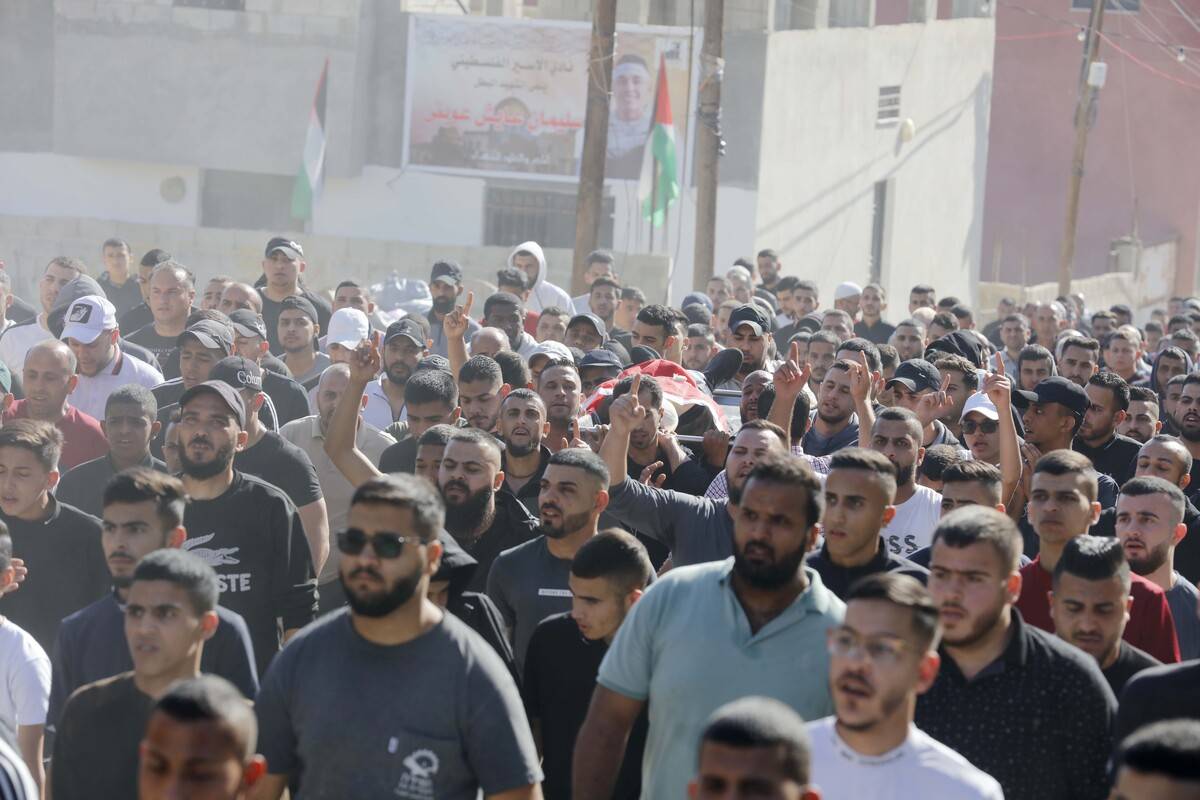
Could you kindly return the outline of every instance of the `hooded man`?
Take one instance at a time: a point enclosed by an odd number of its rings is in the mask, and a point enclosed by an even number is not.
[[[527,309],[540,313],[544,308],[552,306],[568,310],[574,308],[572,299],[568,293],[558,286],[546,280],[547,266],[545,256],[541,246],[537,242],[527,241],[515,247],[508,259],[508,265],[522,270],[528,278],[530,286],[529,296],[525,304]]]

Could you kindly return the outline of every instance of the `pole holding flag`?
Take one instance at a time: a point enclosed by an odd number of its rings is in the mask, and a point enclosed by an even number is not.
[[[301,166],[295,182],[291,200],[291,216],[297,220],[311,221],[314,202],[322,187],[326,146],[325,120],[326,114],[326,96],[329,59],[326,58],[319,80],[307,130]]]
[[[675,137],[665,62],[665,56],[660,54],[660,61],[655,102],[655,117],[644,148],[641,174],[639,180],[639,196],[643,217],[651,221],[652,229],[663,225],[670,204],[675,201],[679,193],[677,173]]]

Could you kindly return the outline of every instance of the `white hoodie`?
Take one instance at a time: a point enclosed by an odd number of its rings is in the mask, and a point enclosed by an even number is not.
[[[555,306],[565,311],[569,314],[573,313],[574,303],[566,291],[546,280],[546,261],[543,250],[537,242],[529,241],[520,244],[513,249],[508,258],[508,266],[515,266],[514,259],[518,252],[525,251],[535,256],[539,264],[538,275],[526,304],[527,310],[540,313],[546,307]]]

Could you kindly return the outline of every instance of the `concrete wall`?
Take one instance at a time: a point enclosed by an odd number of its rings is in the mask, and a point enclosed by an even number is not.
[[[961,19],[863,29],[836,29],[774,33],[769,37],[754,247],[779,250],[786,272],[817,281],[825,298],[841,280],[869,280],[874,183],[893,180],[881,278],[894,303],[889,318],[903,314],[909,287],[916,282],[933,282],[941,293],[973,297],[979,274],[994,25],[992,19]],[[900,142],[898,127],[876,128],[876,100],[879,86],[902,85],[900,117],[914,120],[916,133],[911,142]]]

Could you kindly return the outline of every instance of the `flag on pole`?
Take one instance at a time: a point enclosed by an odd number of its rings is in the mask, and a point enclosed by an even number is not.
[[[323,171],[326,146],[325,123],[327,77],[329,62],[327,57],[322,70],[309,120],[301,166],[295,182],[291,202],[291,214],[294,219],[311,220],[314,200],[320,192],[323,181]]]
[[[644,150],[638,190],[643,217],[651,220],[653,228],[661,226],[665,219],[667,208],[679,195],[677,175],[675,137],[664,56],[660,55],[660,61],[655,102],[655,115]]]

